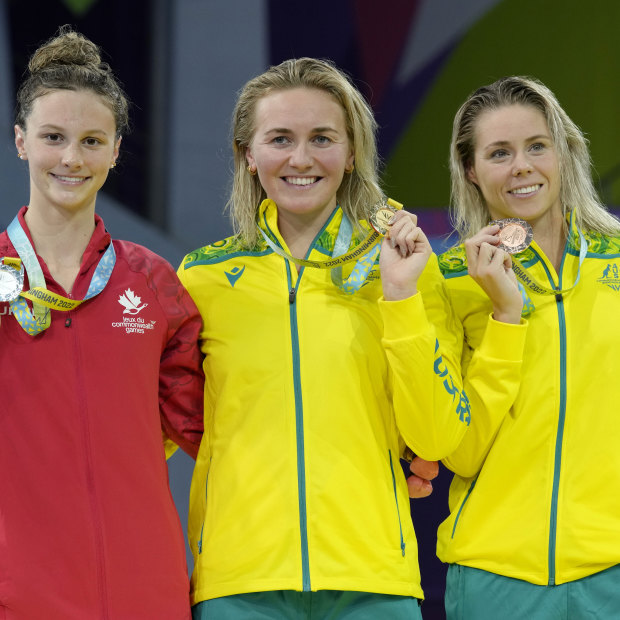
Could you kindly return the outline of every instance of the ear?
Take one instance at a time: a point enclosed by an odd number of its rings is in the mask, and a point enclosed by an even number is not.
[[[245,151],[245,157],[249,168],[255,169],[257,168],[255,160],[252,154],[251,148],[248,146]]]
[[[478,185],[477,176],[475,170],[475,169],[470,163],[466,168],[466,175],[469,181],[470,181],[476,185]]]
[[[352,171],[354,166],[355,156],[353,149],[351,149],[350,153],[346,161],[345,170],[346,171]]]
[[[120,146],[122,141],[122,136],[118,138],[114,147],[113,156],[113,164],[115,164],[117,159],[119,155]]]
[[[17,149],[18,153],[22,153],[22,159],[26,159],[26,154],[24,150],[25,149],[25,145],[24,130],[18,125],[14,125],[15,141],[15,145]]]

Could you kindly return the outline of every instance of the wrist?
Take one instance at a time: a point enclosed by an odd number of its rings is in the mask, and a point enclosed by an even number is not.
[[[383,296],[386,301],[400,301],[416,295],[418,293],[416,284],[412,285],[401,286],[388,283],[383,283]]]

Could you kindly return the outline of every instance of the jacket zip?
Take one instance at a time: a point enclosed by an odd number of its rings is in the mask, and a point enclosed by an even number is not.
[[[297,318],[297,293],[305,268],[301,266],[294,286],[291,271],[291,264],[289,260],[285,260],[288,289],[289,315],[291,334],[296,425],[297,467],[298,475],[298,497],[300,521],[301,554],[302,566],[302,591],[311,591],[311,585],[309,561],[306,492],[305,461],[305,443],[303,425],[304,418],[300,371],[299,336]],[[333,213],[311,243],[306,254],[306,258],[309,256],[317,241],[332,219]],[[270,230],[265,219],[266,228]]]
[[[552,491],[549,538],[548,560],[549,580],[549,585],[555,585],[556,577],[557,516],[559,488],[562,458],[562,448],[566,409],[566,322],[563,296],[559,293],[555,295],[558,318],[558,325],[560,341],[559,345],[560,361],[560,397],[558,423],[556,437],[554,463],[554,471]],[[566,253],[565,248],[560,267],[558,289],[562,289],[562,275]],[[546,266],[543,262],[551,285],[556,288]]]
[[[393,488],[394,497],[395,501],[400,535],[400,545],[401,551],[403,558],[405,555],[405,548],[406,548],[403,535],[402,524],[399,505],[398,502],[396,482],[396,478],[395,476],[391,450],[388,449],[388,454],[390,466]]]
[[[559,488],[562,459],[562,448],[566,409],[566,327],[564,303],[563,297],[559,292],[555,296],[558,319],[560,366],[559,374],[560,384],[560,397],[554,456],[554,464],[549,527],[548,560],[549,585],[555,585],[556,578],[557,517]],[[540,259],[552,287],[557,290],[562,290],[562,275],[566,253],[565,248],[559,271],[559,281],[557,287],[554,283],[546,263]]]
[[[76,374],[77,395],[80,405],[79,409],[81,413],[81,432],[83,440],[85,461],[85,471],[90,508],[92,519],[98,592],[101,605],[101,620],[110,620],[107,594],[107,584],[104,551],[103,526],[99,509],[94,473],[94,467],[92,457],[91,432],[89,418],[88,400],[82,389],[85,383],[82,370],[84,366],[81,354],[78,331],[73,328],[73,343]],[[74,318],[74,313],[70,311],[65,316],[65,320]]]
[[[303,406],[300,371],[299,339],[297,317],[297,303],[296,295],[304,269],[304,266],[300,270],[295,285],[292,284],[290,262],[286,261],[287,278],[289,291],[289,311],[292,347],[293,374],[295,405],[297,457],[298,489],[302,569],[302,583],[303,591],[311,591],[309,563],[307,520],[306,489],[305,470],[305,448],[303,422]]]

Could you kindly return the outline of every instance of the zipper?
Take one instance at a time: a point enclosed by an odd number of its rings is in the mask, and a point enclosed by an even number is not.
[[[470,496],[473,491],[478,479],[478,474],[471,484],[469,489],[458,510],[451,535],[452,540],[455,534],[456,528],[462,512]]]
[[[92,520],[97,582],[101,607],[101,620],[109,620],[109,608],[107,596],[107,584],[105,558],[104,554],[103,525],[98,505],[98,500],[95,481],[90,426],[88,415],[89,410],[87,405],[88,400],[83,390],[85,383],[82,369],[84,368],[79,343],[78,331],[73,329],[73,342],[77,387],[77,394],[81,416],[80,420],[84,449],[86,482]]]
[[[304,420],[300,370],[299,338],[297,316],[296,294],[305,267],[300,269],[295,285],[292,284],[292,277],[290,263],[287,259],[286,263],[287,279],[289,291],[289,311],[291,334],[294,390],[298,481],[298,495],[301,545],[302,573],[302,583],[303,591],[311,591],[309,561],[306,492],[305,461],[305,445],[303,424]]]
[[[288,290],[289,314],[291,337],[293,372],[297,458],[298,484],[298,499],[300,526],[302,572],[302,591],[311,591],[311,584],[309,564],[308,532],[306,491],[305,460],[304,416],[300,369],[299,336],[297,317],[297,293],[305,268],[301,267],[297,276],[295,284],[293,284],[290,261],[285,259]],[[338,210],[336,208],[309,246],[305,259],[309,256],[318,240]],[[263,222],[265,227],[276,239],[267,222],[266,215],[263,215]]]
[[[560,387],[560,397],[554,456],[554,463],[549,527],[548,556],[548,568],[549,576],[548,585],[555,585],[556,579],[557,522],[558,500],[562,458],[562,448],[566,409],[566,320],[563,296],[558,292],[555,297],[558,316],[560,367],[559,371]],[[558,285],[556,286],[545,262],[541,260],[549,281],[552,287],[561,290],[562,286],[562,276],[566,255],[566,245],[565,247],[558,276]]]
[[[403,535],[402,524],[397,494],[396,480],[392,458],[391,450],[388,449],[388,454],[392,479],[394,497],[395,501],[398,521],[400,537],[400,547],[403,558],[405,555],[405,548],[406,548]]]

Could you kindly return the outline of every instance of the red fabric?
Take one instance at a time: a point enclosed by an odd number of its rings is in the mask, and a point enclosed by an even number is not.
[[[8,304],[0,302],[0,421],[3,437],[0,452],[0,618],[4,607],[7,619],[178,619],[190,617],[185,553],[182,530],[169,489],[161,430],[194,457],[202,434],[203,375],[197,342],[202,323],[195,307],[168,263],[140,245],[115,240],[116,264],[108,284],[99,295],[70,312],[52,311],[51,327],[35,337],[27,335],[8,311]],[[97,263],[111,240],[98,217],[96,229],[83,258],[82,268],[72,292],[76,299],[84,296]],[[0,256],[17,256],[5,231],[0,237]],[[118,300],[129,293],[140,302],[129,312]],[[41,264],[50,290],[66,294],[52,279],[45,265]]]

